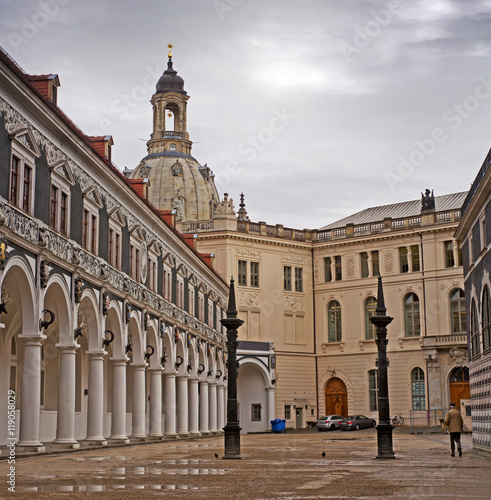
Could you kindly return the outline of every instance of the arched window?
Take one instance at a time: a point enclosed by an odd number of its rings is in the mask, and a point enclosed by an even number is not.
[[[412,406],[412,410],[426,410],[425,385],[425,378],[424,371],[419,367],[413,369],[411,373]]]
[[[365,302],[365,339],[374,339],[376,336],[376,327],[371,323],[370,318],[375,315],[377,303],[376,299],[370,296]]]
[[[339,302],[335,301],[331,301],[328,306],[328,342],[340,342],[342,338],[341,323],[341,308]]]
[[[376,369],[368,371],[369,383],[369,403],[370,411],[378,411],[378,373]]]
[[[420,315],[419,300],[416,294],[410,293],[405,297],[404,304],[405,332],[405,337],[416,337],[420,336]]]
[[[481,315],[482,319],[482,327],[483,349],[484,352],[491,348],[491,310],[490,295],[488,286],[485,286],[483,293],[482,300],[482,311]]]
[[[176,145],[175,143],[171,143],[169,149],[171,151],[176,151]]]
[[[457,288],[451,291],[450,298],[451,322],[451,330],[453,334],[462,333],[466,333],[466,318],[465,301],[464,290]]]
[[[472,299],[471,308],[471,352],[472,358],[478,357],[481,352],[481,341],[479,329],[479,323],[477,309],[476,304],[474,299]]]

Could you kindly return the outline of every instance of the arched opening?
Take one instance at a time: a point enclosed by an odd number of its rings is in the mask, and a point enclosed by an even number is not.
[[[338,378],[331,378],[326,385],[325,391],[326,415],[341,415],[344,417],[348,417],[348,399],[346,386],[342,380]]]
[[[470,399],[469,369],[466,367],[455,367],[451,373],[450,378],[450,402],[454,402],[457,409],[460,409],[460,401],[463,399]]]
[[[178,121],[179,117],[179,108],[177,104],[173,103],[168,103],[165,109],[165,131],[170,132],[175,131],[179,131],[179,125]]]

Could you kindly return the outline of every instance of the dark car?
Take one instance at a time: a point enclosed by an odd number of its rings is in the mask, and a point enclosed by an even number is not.
[[[362,428],[376,427],[376,421],[372,418],[367,417],[363,415],[357,415],[355,416],[349,416],[340,422],[339,427],[343,430],[358,430]]]
[[[317,428],[319,431],[328,430],[333,430],[339,427],[339,423],[345,418],[339,415],[332,415],[328,416],[322,416],[318,419],[317,424]]]

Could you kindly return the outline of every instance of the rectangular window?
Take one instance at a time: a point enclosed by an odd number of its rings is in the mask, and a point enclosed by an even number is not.
[[[455,264],[453,248],[453,242],[451,241],[446,241],[444,242],[445,252],[445,267],[448,268],[453,268]]]
[[[342,271],[341,260],[341,256],[335,256],[335,273],[336,281],[338,281],[342,280]]]
[[[238,285],[241,286],[247,286],[247,263],[248,262],[239,260],[238,263]]]
[[[139,249],[135,248],[135,262],[134,275],[134,279],[138,281],[139,279],[139,273],[140,257],[139,253],[140,255]]]
[[[362,252],[361,255],[361,278],[365,278],[369,276],[369,272],[368,253],[366,252]]]
[[[330,257],[325,257],[324,260],[325,280],[325,282],[330,282],[332,281],[332,277],[331,264],[332,262]]]
[[[303,269],[301,268],[295,268],[295,291],[298,292],[303,292]]]
[[[113,251],[114,235],[114,231],[113,229],[109,229],[109,233],[108,250],[108,260],[110,265],[114,265],[113,258]]]
[[[148,272],[147,284],[148,288],[153,291],[153,263],[151,259],[149,257],[147,260],[147,274]]]
[[[411,246],[412,267],[412,271],[415,272],[419,272],[420,270],[420,262],[419,247],[420,246],[416,245]]]
[[[31,173],[32,169],[25,165],[24,168],[24,177],[23,200],[23,210],[27,212],[29,212],[30,206],[30,191],[31,177]]]
[[[12,157],[11,174],[11,184],[10,197],[10,201],[13,205],[17,205],[18,184],[19,166],[19,159],[14,156]]]
[[[409,272],[408,254],[407,247],[400,247],[399,250],[400,267],[400,271],[401,273],[405,273]]]
[[[82,245],[84,249],[88,249],[88,240],[89,232],[88,228],[89,220],[89,211],[84,209],[83,216],[83,230],[82,241]]]
[[[284,290],[287,291],[291,291],[292,289],[292,268],[289,266],[284,266]]]
[[[373,268],[372,276],[376,277],[380,274],[379,259],[379,251],[372,251],[372,270]]]
[[[96,246],[96,236],[97,222],[97,218],[93,215],[92,214],[91,221],[91,252],[95,254]]]
[[[369,399],[370,411],[378,411],[378,375],[377,370],[369,370]]]
[[[285,420],[290,420],[291,418],[291,405],[284,405],[284,416]]]
[[[254,422],[260,422],[261,420],[261,404],[251,404],[251,421]]]
[[[253,287],[259,287],[259,263],[257,262],[251,262],[250,265],[250,286]]]
[[[481,250],[483,250],[487,248],[486,224],[486,220],[484,215],[483,215],[480,220],[480,236]]]
[[[60,232],[64,235],[68,234],[67,233],[67,227],[66,218],[68,207],[68,195],[62,191],[61,196],[60,218]]]
[[[462,245],[462,241],[458,240],[458,266],[463,266],[463,262]]]
[[[120,259],[119,255],[120,241],[120,237],[119,233],[116,233],[115,238],[115,267],[118,269],[120,269]]]
[[[57,204],[57,194],[58,190],[55,186],[51,186],[50,210],[50,226],[54,229],[56,229],[56,224]]]

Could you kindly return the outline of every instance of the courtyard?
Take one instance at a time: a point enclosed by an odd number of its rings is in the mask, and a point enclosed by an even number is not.
[[[487,499],[491,488],[491,458],[472,451],[471,434],[463,434],[463,458],[451,457],[447,434],[410,434],[406,427],[394,429],[395,460],[376,460],[376,429],[368,429],[355,432],[318,432],[312,429],[275,434],[250,434],[241,436],[242,460],[223,460],[223,436],[149,443],[145,444],[81,450],[76,452],[39,456],[15,457],[15,498],[85,498],[89,496],[103,499],[164,497],[171,499],[274,499],[278,500],[301,499],[376,499],[380,498]],[[0,472],[6,479],[10,467],[3,451]],[[14,495],[8,490],[8,481],[2,480],[0,499]]]

